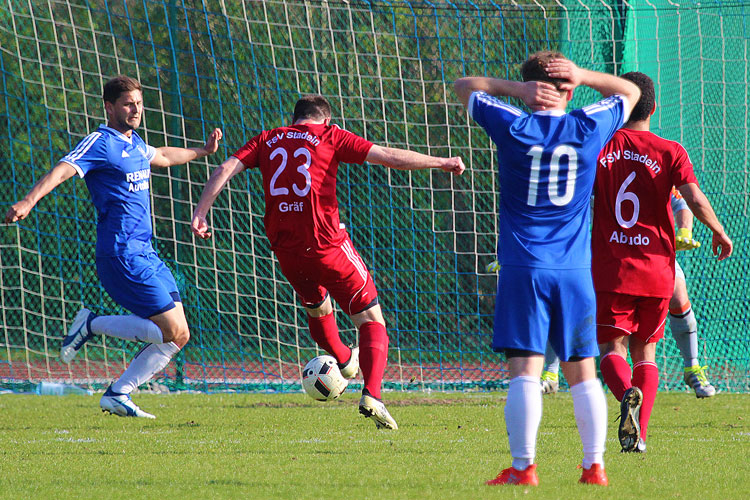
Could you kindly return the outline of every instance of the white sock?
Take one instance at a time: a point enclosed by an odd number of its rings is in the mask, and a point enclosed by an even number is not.
[[[90,324],[91,331],[95,334],[105,335],[127,340],[160,344],[164,342],[161,330],[153,321],[133,315],[119,315],[117,316],[99,316],[94,318]]]
[[[544,358],[544,364],[545,362],[544,371],[553,373],[558,374],[559,371],[560,361],[556,353],[550,343],[548,341],[546,348]]]
[[[534,462],[537,434],[542,414],[542,397],[540,377],[520,376],[514,378],[510,381],[505,409],[506,428],[508,433],[510,451],[513,459],[512,466],[518,470],[524,470]]]
[[[605,448],[607,425],[607,408],[605,396],[599,379],[591,379],[570,387],[574,405],[574,411],[577,425],[583,446],[584,457],[581,465],[588,470],[592,464],[597,463],[604,466],[603,455]]]
[[[170,342],[159,344],[150,344],[144,347],[133,359],[128,367],[118,380],[112,384],[112,390],[119,393],[128,394],[142,384],[149,380],[157,373],[165,368],[171,359],[180,349],[176,344]]]
[[[698,365],[698,350],[697,327],[697,321],[691,307],[680,315],[675,315],[670,312],[668,315],[670,322],[670,327],[674,338],[682,355],[685,367],[687,368]]]

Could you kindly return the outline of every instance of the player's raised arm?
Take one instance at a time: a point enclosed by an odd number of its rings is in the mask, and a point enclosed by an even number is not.
[[[554,85],[546,82],[534,81],[522,82],[485,77],[466,77],[454,81],[454,87],[455,91],[464,106],[468,107],[470,97],[472,93],[482,91],[496,97],[515,97],[521,99],[528,106],[533,108],[544,109],[556,106],[560,103],[560,94]]]
[[[454,157],[448,158],[436,157],[402,149],[385,147],[377,145],[373,145],[365,158],[367,162],[383,165],[387,167],[402,170],[415,170],[435,168],[439,168],[443,170],[457,175],[461,175],[465,169],[465,165],[460,157]]]
[[[40,179],[23,198],[10,207],[6,213],[4,219],[4,223],[12,223],[24,219],[38,202],[40,200],[64,181],[74,176],[77,173],[73,166],[66,162],[60,162]]]
[[[209,239],[212,233],[208,231],[208,224],[206,218],[207,214],[217,197],[224,188],[231,178],[245,169],[245,167],[238,158],[232,156],[215,169],[211,176],[204,187],[201,197],[195,209],[192,220],[191,229],[196,236],[202,239]]]
[[[156,149],[156,153],[150,163],[154,167],[168,167],[183,164],[188,162],[217,152],[219,142],[223,135],[221,129],[215,128],[210,134],[208,139],[203,147],[197,148],[161,147]]]
[[[712,243],[712,248],[714,255],[718,255],[718,260],[724,260],[732,254],[733,244],[720,223],[709,201],[705,195],[697,185],[692,183],[688,183],[678,188],[681,194],[696,218],[697,218],[713,232]]]
[[[625,79],[609,74],[581,68],[568,59],[558,58],[549,62],[545,69],[550,77],[564,80],[566,81],[558,86],[562,90],[572,90],[581,84],[598,91],[605,97],[617,94],[625,96],[627,100],[629,114],[640,98],[641,92],[637,85]]]

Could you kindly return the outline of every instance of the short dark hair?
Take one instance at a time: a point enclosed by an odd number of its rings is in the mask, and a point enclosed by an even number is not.
[[[621,75],[621,78],[628,80],[636,84],[641,91],[640,99],[634,107],[630,115],[629,122],[641,121],[646,119],[650,116],[655,104],[655,89],[653,80],[646,74],[639,72],[629,72]]]
[[[550,83],[559,89],[559,85],[567,81],[559,78],[551,78],[547,73],[545,67],[551,60],[565,58],[562,53],[555,51],[541,51],[530,55],[521,67],[521,74],[523,81],[541,81]]]
[[[137,90],[141,91],[142,89],[141,84],[136,79],[123,75],[119,75],[105,82],[103,90],[103,101],[114,103],[122,93]]]
[[[321,95],[306,95],[299,99],[295,105],[293,117],[293,122],[303,119],[319,120],[323,120],[331,117],[331,107],[329,102]]]

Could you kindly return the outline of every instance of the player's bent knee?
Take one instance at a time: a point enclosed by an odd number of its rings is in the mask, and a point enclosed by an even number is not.
[[[354,324],[358,328],[367,323],[372,322],[378,323],[385,327],[386,325],[380,305],[376,303],[362,311],[350,316]]]
[[[670,322],[670,327],[673,334],[688,333],[697,331],[697,321],[694,314],[691,309],[686,315],[674,315],[671,313],[668,314]]]
[[[182,329],[173,342],[181,348],[185,346],[189,340],[190,336],[189,330],[186,326],[183,331]]]
[[[190,337],[189,330],[187,325],[170,325],[172,327],[163,332],[163,336],[164,342],[171,342],[175,344],[181,348],[188,343]]]
[[[316,304],[304,305],[306,312],[310,317],[314,318],[326,316],[333,312],[333,307],[330,298],[329,294],[327,293],[325,298],[320,302]]]
[[[137,320],[142,323],[144,329],[146,334],[145,339],[139,339],[152,343],[161,343],[163,340],[164,334],[161,328],[154,322],[150,320],[142,319]]]

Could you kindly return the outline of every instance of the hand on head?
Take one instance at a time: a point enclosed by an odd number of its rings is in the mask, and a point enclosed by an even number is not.
[[[534,81],[524,82],[521,98],[525,104],[534,110],[543,110],[556,107],[560,102],[560,93],[554,85],[546,82]]]
[[[571,91],[581,84],[582,78],[581,69],[568,59],[560,58],[562,59],[554,59],[549,62],[545,68],[549,77],[568,81],[562,84],[558,87],[562,91]]]

